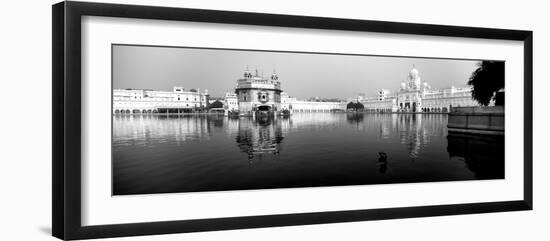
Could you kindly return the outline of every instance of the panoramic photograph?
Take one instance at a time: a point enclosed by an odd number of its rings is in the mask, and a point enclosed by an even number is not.
[[[453,181],[473,181],[505,178],[504,128],[505,62],[490,60],[427,58],[412,56],[386,56],[228,49],[129,45],[113,44],[112,50],[112,195],[152,194],[285,188],[304,188]]]

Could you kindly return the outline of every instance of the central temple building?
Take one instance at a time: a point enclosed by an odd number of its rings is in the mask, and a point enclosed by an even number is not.
[[[279,77],[275,71],[271,74],[269,78],[265,78],[259,74],[257,69],[253,74],[247,67],[242,78],[238,79],[235,91],[237,99],[239,115],[252,116],[258,114],[273,114],[277,115],[284,114],[291,114],[295,112],[324,112],[345,111],[346,106],[346,102],[322,101],[315,101],[299,100],[291,97],[281,89],[281,85]],[[230,93],[226,94],[226,103],[231,102]]]
[[[259,74],[257,69],[253,75],[247,68],[242,78],[237,81],[237,86],[235,89],[238,101],[238,110],[241,115],[253,115],[259,111],[272,114],[276,114],[281,112],[281,91],[282,93],[281,85],[278,79],[278,75],[274,72],[269,78],[264,78]]]

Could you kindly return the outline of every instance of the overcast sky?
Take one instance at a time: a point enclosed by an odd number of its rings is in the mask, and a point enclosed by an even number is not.
[[[247,65],[253,73],[256,68],[268,78],[274,70],[278,73],[282,88],[291,96],[299,98],[319,97],[324,98],[345,98],[355,96],[359,93],[364,93],[368,96],[374,96],[377,90],[383,88],[393,92],[399,89],[400,85],[414,65],[418,70],[423,81],[427,81],[433,88],[446,88],[451,86],[464,87],[469,77],[476,67],[478,61],[369,56],[359,56],[320,54],[287,53],[248,51],[198,49],[180,48],[136,46],[122,46],[118,45],[113,47],[113,88],[118,89],[132,88],[139,89],[170,90],[176,85],[189,89],[193,88],[208,89],[212,97],[222,97],[225,92],[233,92],[237,80],[241,78]]]

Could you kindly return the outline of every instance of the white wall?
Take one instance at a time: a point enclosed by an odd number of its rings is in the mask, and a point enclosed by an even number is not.
[[[550,177],[547,173],[550,169],[550,163],[544,150],[550,133],[549,128],[543,124],[550,115],[545,110],[547,90],[550,86],[546,70],[550,64],[550,19],[545,1],[482,1],[476,0],[448,1],[422,0],[408,1],[404,0],[366,1],[273,0],[269,1],[247,0],[159,0],[121,1],[112,2],[166,5],[182,7],[336,17],[380,20],[534,30],[534,107],[536,111],[534,124],[535,210],[528,212],[516,212],[378,221],[259,229],[125,238],[119,240],[243,240],[408,240],[550,240],[548,224],[550,217]],[[2,115],[0,119],[0,145],[2,165],[0,169],[0,240],[53,240],[48,233],[51,228],[51,157],[51,13],[50,6],[54,1],[35,0],[3,2],[0,17],[1,32],[0,57],[2,65],[0,73]]]

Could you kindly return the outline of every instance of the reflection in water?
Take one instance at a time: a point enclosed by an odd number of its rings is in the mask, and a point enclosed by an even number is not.
[[[387,154],[384,152],[379,152],[379,156],[378,160],[380,168],[379,167],[379,172],[381,173],[385,173],[387,169]]]
[[[504,140],[489,137],[447,136],[447,116],[438,114],[374,114],[352,113],[301,113],[286,117],[264,117],[260,118],[238,117],[231,118],[213,115],[181,116],[113,116],[113,191],[114,195],[179,192],[305,187],[371,184],[488,179],[504,178]]]
[[[500,136],[474,135],[453,133],[447,136],[448,142],[448,152],[451,159],[456,158],[465,162],[468,168],[473,171],[477,179],[489,179],[504,178],[504,165],[501,163],[504,159],[504,152],[502,147],[504,146],[504,137]]]
[[[353,113],[348,113],[346,117],[349,123],[356,125],[358,129],[364,130],[366,128],[379,130],[377,135],[379,139],[389,139],[398,137],[402,145],[406,146],[411,161],[417,158],[422,148],[431,142],[432,136],[445,136],[447,132],[446,126],[447,120],[447,115],[406,114],[375,114]],[[425,120],[423,124],[423,119]]]
[[[260,157],[264,154],[279,154],[280,150],[279,143],[283,140],[282,129],[280,121],[276,121],[274,117],[266,116],[262,116],[257,119],[247,118],[243,118],[238,121],[238,132],[236,140],[240,149],[248,155],[248,159],[251,160],[256,156]]]

